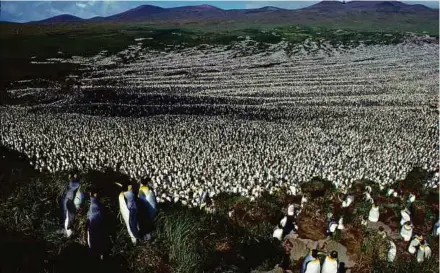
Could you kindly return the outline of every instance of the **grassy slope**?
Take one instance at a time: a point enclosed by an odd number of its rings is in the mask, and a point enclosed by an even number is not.
[[[67,64],[53,65],[32,65],[28,62],[33,55],[41,60],[50,57],[59,57],[58,51],[64,52],[62,57],[75,55],[84,56],[92,56],[103,50],[107,50],[111,53],[116,53],[135,43],[134,38],[150,37],[154,40],[143,40],[144,47],[163,50],[176,46],[191,47],[203,44],[217,44],[226,45],[232,42],[242,40],[247,36],[257,42],[257,46],[263,49],[269,44],[279,43],[282,39],[293,44],[302,42],[306,39],[318,41],[323,39],[335,44],[356,45],[361,41],[373,43],[393,43],[401,40],[402,34],[398,32],[387,33],[382,31],[363,31],[346,29],[346,30],[327,28],[316,26],[257,25],[241,25],[200,27],[200,26],[183,27],[153,26],[142,23],[132,23],[122,24],[110,23],[38,25],[34,24],[19,24],[1,23],[0,28],[0,64],[2,75],[0,82],[0,90],[5,88],[9,82],[17,80],[37,77],[55,80],[61,79],[74,70],[74,66]]]
[[[212,215],[196,209],[190,209],[177,205],[159,205],[160,211],[156,221],[155,240],[133,247],[129,241],[125,226],[119,221],[117,196],[120,189],[114,185],[112,181],[129,182],[128,178],[109,170],[105,173],[92,171],[82,175],[83,190],[97,189],[106,211],[107,226],[109,230],[112,244],[106,262],[101,262],[89,254],[82,228],[88,206],[88,200],[79,212],[75,226],[76,234],[69,241],[56,232],[59,227],[59,206],[56,201],[64,189],[67,174],[62,173],[51,175],[37,173],[30,168],[27,159],[20,154],[0,147],[0,152],[6,157],[0,159],[0,246],[8,251],[0,255],[0,268],[1,272],[138,272],[227,272],[249,272],[254,269],[269,270],[280,261],[282,253],[280,243],[270,237],[273,229],[283,214],[283,210],[289,202],[295,202],[301,199],[288,197],[284,192],[271,196],[266,194],[253,202],[237,195],[223,194],[215,198],[217,213]],[[316,213],[317,209],[325,212],[332,211],[338,215],[344,213],[346,231],[332,238],[348,246],[349,251],[357,253],[359,262],[355,272],[377,272],[392,273],[419,272],[432,273],[438,270],[438,245],[435,238],[427,238],[432,246],[435,259],[423,264],[416,263],[413,257],[406,252],[406,243],[398,251],[398,261],[392,264],[372,260],[375,255],[383,255],[384,247],[376,232],[360,227],[353,215],[368,214],[369,208],[364,208],[366,202],[357,202],[347,211],[339,211],[336,204],[338,200],[330,201],[329,197],[336,193],[329,182],[322,183],[318,178],[303,186],[303,191],[316,197],[304,209],[304,214],[299,220],[300,228],[314,217],[326,217]],[[418,184],[426,174],[415,172],[400,184]],[[418,199],[425,204],[438,203],[438,192],[433,191],[434,200],[426,201],[422,196]],[[358,184],[351,189],[352,194],[362,194],[363,184]],[[436,218],[427,210],[423,221],[432,222]],[[418,224],[417,230],[427,234],[431,225],[429,223],[426,231]],[[228,220],[227,214],[232,209],[235,215]],[[72,256],[78,259],[79,263],[71,263]],[[352,234],[359,234],[356,240],[352,241]],[[396,215],[400,213],[396,203]],[[317,221],[312,219],[311,226]],[[383,221],[392,221],[386,217]],[[292,270],[298,265],[292,264]],[[374,195],[380,194],[374,190]]]

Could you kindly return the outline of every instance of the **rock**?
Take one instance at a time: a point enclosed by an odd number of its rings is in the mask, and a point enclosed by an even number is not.
[[[328,253],[334,250],[338,251],[338,258],[340,262],[344,263],[346,268],[352,268],[355,264],[356,263],[352,260],[347,251],[347,248],[343,245],[335,241],[331,240],[330,240],[326,242],[324,249],[327,253]]]
[[[379,222],[374,223],[369,221],[367,227],[375,230],[379,230],[379,227],[382,227],[387,234],[388,237],[394,240],[398,240],[401,239],[400,235],[394,228],[394,231],[387,225],[384,223],[379,221]]]
[[[346,268],[352,268],[355,264],[354,260],[350,257],[345,246],[335,241],[327,239],[314,241],[316,240],[305,239],[296,237],[290,236],[285,237],[292,243],[292,248],[290,256],[293,265],[294,264],[301,260],[309,253],[310,249],[317,249],[321,251],[329,253],[334,250],[338,251],[339,262],[343,262]]]
[[[356,227],[352,225],[347,225],[345,230],[341,233],[341,244],[345,246],[349,254],[353,261],[357,261],[358,255],[361,251],[361,248],[363,240],[363,232],[361,227]]]
[[[326,240],[322,240],[316,241],[308,239],[304,239],[289,235],[289,236],[285,237],[292,243],[292,248],[290,258],[291,256],[291,261],[298,261],[307,254],[308,254],[310,249],[316,249],[314,248],[321,249],[325,244]]]

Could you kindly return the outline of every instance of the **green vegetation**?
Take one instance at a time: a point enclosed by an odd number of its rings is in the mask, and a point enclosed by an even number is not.
[[[101,172],[91,171],[82,175],[82,190],[98,189],[101,201],[106,211],[112,244],[108,258],[103,263],[89,256],[83,228],[88,208],[88,200],[78,213],[74,236],[67,240],[60,232],[58,198],[64,189],[68,173],[51,175],[36,173],[29,166],[27,160],[17,153],[2,148],[1,153],[6,157],[0,159],[1,172],[0,191],[0,244],[7,250],[0,261],[0,271],[5,272],[95,272],[99,268],[104,272],[247,272],[253,270],[270,270],[281,261],[282,250],[279,242],[271,237],[274,227],[284,214],[283,210],[290,202],[298,203],[301,199],[286,195],[284,189],[274,195],[264,194],[253,202],[236,194],[223,193],[214,198],[215,214],[209,214],[197,208],[188,208],[178,204],[160,204],[160,212],[156,219],[155,237],[152,241],[139,243],[136,247],[131,244],[125,226],[118,216],[118,202],[116,197],[120,189],[110,181],[128,181],[126,177],[111,171]],[[406,260],[399,256],[399,248],[397,262],[390,264],[382,262],[387,249],[377,232],[369,229],[358,228],[359,223],[346,223],[346,229],[335,234],[334,239],[345,245],[350,253],[359,253],[357,272],[436,272],[438,263],[436,239],[429,237],[433,250],[434,258],[421,265],[412,259]],[[304,225],[326,225],[320,221],[324,214],[317,213],[325,207],[334,207],[339,201],[331,197],[337,192],[330,182],[315,178],[304,185],[304,189],[316,197],[303,208],[307,216],[299,219],[300,233],[307,229],[310,235],[320,234],[319,228],[313,230]],[[356,209],[359,213],[366,214],[368,204],[362,201]],[[72,256],[81,262],[72,264]],[[343,212],[344,219],[353,212]],[[380,255],[379,259],[373,259],[375,255]],[[228,217],[230,211],[234,212]]]
[[[203,44],[216,45],[227,45],[233,42],[244,40],[247,36],[258,44],[276,44],[283,40],[291,44],[302,43],[307,39],[319,43],[323,41],[329,41],[332,45],[341,44],[345,46],[354,46],[362,42],[369,44],[385,44],[396,43],[402,40],[403,36],[401,33],[370,32],[301,26],[281,26],[270,28],[250,28],[214,31],[185,28],[160,28],[149,26],[132,24],[108,25],[103,24],[81,25],[77,26],[63,25],[54,26],[48,25],[30,25],[0,24],[1,57],[4,58],[37,56],[41,58],[57,56],[58,51],[64,52],[63,56],[70,56],[74,55],[87,56],[95,55],[102,50],[107,50],[111,53],[115,53],[124,49],[128,46],[135,43],[134,38],[148,38],[142,42],[145,47],[164,50],[168,47],[195,47]]]

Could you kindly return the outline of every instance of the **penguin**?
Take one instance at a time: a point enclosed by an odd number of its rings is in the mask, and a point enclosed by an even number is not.
[[[345,227],[343,223],[343,217],[340,217],[339,222],[338,220],[338,225],[337,229],[341,230],[345,229]]]
[[[320,273],[321,271],[321,266],[320,261],[318,257],[318,252],[317,250],[313,250],[312,252],[311,259],[307,261],[305,259],[304,262],[304,272],[302,273]]]
[[[416,257],[417,258],[417,262],[421,263],[422,262],[426,260],[424,259],[428,259],[431,257],[432,251],[430,247],[426,241],[424,240],[422,240],[418,249]]]
[[[289,191],[290,195],[295,196],[297,195],[297,189],[295,185],[292,185],[288,188],[290,189]]]
[[[338,259],[338,252],[336,251],[331,251],[330,255],[326,256],[323,263],[321,273],[337,273],[338,271],[339,264]]]
[[[301,208],[303,208],[305,204],[305,202],[306,204],[308,200],[307,199],[304,195],[303,195],[301,199]]]
[[[400,233],[401,236],[403,237],[404,241],[410,241],[410,240],[412,236],[413,231],[413,227],[412,223],[408,221],[402,227]]]
[[[411,221],[411,213],[408,208],[405,208],[401,210],[401,218],[400,225],[404,225],[406,222]]]
[[[432,233],[433,234],[431,235],[436,237],[440,235],[440,219],[436,221],[433,227]]]
[[[87,242],[90,249],[93,253],[103,259],[106,249],[106,245],[108,238],[108,234],[106,230],[104,222],[103,209],[101,204],[98,199],[97,193],[90,193],[90,207],[87,216],[86,228],[87,236]]]
[[[411,241],[408,247],[408,252],[412,254],[415,254],[416,252],[416,248],[421,244],[419,243],[423,240],[423,236],[416,234]]]
[[[140,211],[139,218],[140,229],[145,235],[143,236],[147,239],[151,239],[151,233],[153,226],[154,220],[157,214],[157,202],[156,197],[154,191],[150,187],[148,182],[152,180],[148,179],[141,180],[141,183],[138,194],[139,204],[139,213]]]
[[[371,193],[372,191],[372,190],[371,186],[366,186],[365,188],[366,192]]]
[[[345,199],[342,203],[342,207],[345,208],[350,206],[350,205],[354,200],[354,196],[352,195],[348,195],[346,199],[346,201]]]
[[[368,225],[368,215],[367,217],[366,215],[362,217],[361,220],[361,225],[366,226]]]
[[[334,233],[338,227],[338,222],[336,222],[336,221],[332,216],[328,222],[327,227],[327,235],[330,235]]]
[[[379,213],[379,207],[374,204],[373,203],[371,210],[370,208],[368,220],[371,222],[378,222],[380,214]]]
[[[393,195],[394,191],[395,193],[394,189],[391,188],[387,190],[387,194],[385,195],[389,196]]]
[[[378,230],[378,235],[379,235],[383,238],[385,239],[387,237],[387,233],[383,227],[384,226],[380,226]]]
[[[296,223],[295,214],[295,209],[293,204],[288,205],[287,214],[281,221],[280,224],[280,228],[284,229],[283,230],[282,238],[283,236],[283,238],[287,235],[293,232],[294,233],[296,233],[298,229],[298,227]]]
[[[393,262],[395,260],[397,252],[397,248],[394,242],[393,241],[389,241],[389,245],[390,243],[389,249],[387,255],[387,261],[389,262]]]
[[[410,193],[408,197],[407,202],[409,204],[413,203],[415,201],[416,197],[414,194]]]
[[[304,259],[301,268],[301,273],[303,273],[308,272],[308,273],[312,272],[314,273],[315,271],[307,271],[309,263],[318,259],[318,250],[316,249],[311,249]],[[312,268],[310,269],[313,269],[313,265]],[[316,271],[317,272],[320,272],[318,271],[320,270]]]
[[[66,236],[69,238],[73,233],[72,227],[75,217],[77,211],[80,207],[84,199],[83,195],[79,189],[80,187],[78,175],[76,173],[71,176],[71,181],[68,183],[67,188],[62,199],[63,217],[63,226]]]
[[[135,246],[139,237],[138,216],[138,212],[134,193],[133,193],[131,184],[127,186],[127,191],[122,191],[119,195],[119,200],[120,212],[127,228],[128,233],[131,240]],[[122,184],[116,183],[118,185],[122,187]]]

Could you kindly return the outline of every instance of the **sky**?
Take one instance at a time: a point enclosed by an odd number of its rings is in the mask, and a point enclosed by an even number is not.
[[[145,4],[154,5],[167,8],[172,7],[196,5],[209,4],[224,9],[247,9],[260,8],[266,6],[272,6],[289,9],[296,9],[310,6],[320,1],[4,1],[0,0],[1,7],[0,10],[0,21],[25,22],[45,19],[54,16],[62,14],[71,14],[85,19],[97,16],[107,16],[119,13]],[[423,4],[429,7],[438,8],[438,1],[401,1],[410,4]]]

